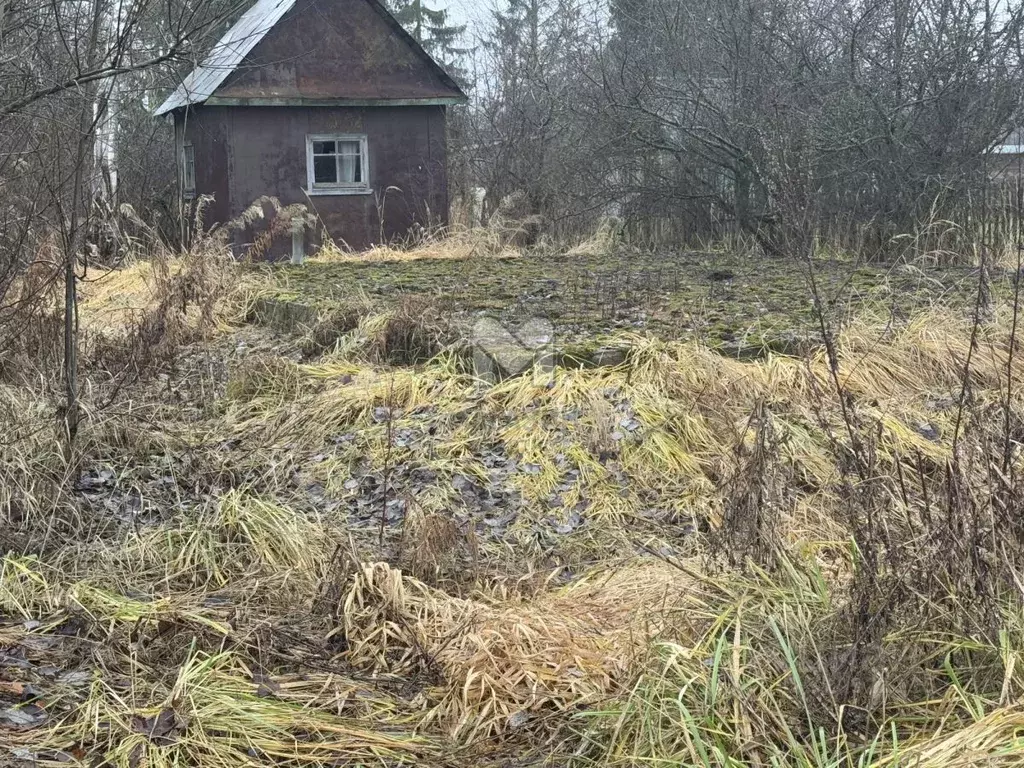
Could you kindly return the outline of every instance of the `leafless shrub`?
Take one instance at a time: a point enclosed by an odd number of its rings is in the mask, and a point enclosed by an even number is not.
[[[228,233],[252,232],[253,238],[244,253],[245,258],[252,261],[259,261],[267,258],[274,243],[284,236],[290,235],[297,229],[303,231],[313,228],[318,220],[303,203],[282,206],[277,198],[270,196],[261,196],[236,218],[225,225],[224,230]]]
[[[710,534],[711,551],[718,556],[724,556],[732,566],[746,566],[749,561],[763,567],[774,569],[783,550],[780,531],[783,517],[794,505],[793,474],[785,465],[780,452],[782,440],[774,425],[770,408],[761,400],[751,415],[735,448],[736,467],[722,489],[723,503],[720,526]]]
[[[451,321],[430,297],[411,295],[402,297],[393,311],[384,317],[382,326],[372,339],[370,350],[371,357],[396,365],[412,365],[424,362],[437,355],[452,338],[453,329]]]
[[[883,419],[844,386],[834,338],[812,279],[812,290],[832,379],[832,391],[817,391],[816,413],[839,471],[831,490],[837,513],[851,533],[853,564],[834,622],[813,648],[807,648],[809,689],[817,692],[822,717],[842,732],[870,733],[884,718],[884,692],[927,685],[911,673],[927,664],[926,649],[892,644],[892,637],[901,633],[944,632],[963,637],[982,637],[997,646],[1006,604],[1020,604],[1019,570],[1024,566],[1024,539],[1021,535],[1021,486],[1014,470],[1024,429],[1012,375],[1014,352],[1008,352],[1006,389],[1001,403],[985,403],[972,398],[973,360],[982,327],[986,275],[981,275],[968,358],[956,361],[963,368],[952,454],[944,464],[919,454],[889,454],[881,447],[887,436]],[[1015,349],[1016,321],[1004,341],[1009,351]],[[907,695],[924,697],[938,694],[926,687]]]
[[[126,333],[99,337],[92,352],[92,363],[110,371],[120,371],[116,378],[120,381],[137,379],[158,366],[173,365],[177,353],[184,345],[210,334],[217,326],[220,303],[232,287],[229,256],[215,240],[203,239],[174,262],[158,256],[151,260],[153,278],[151,304],[132,318]]]
[[[62,288],[61,257],[54,238],[46,238],[40,245],[33,259],[21,273],[11,273],[8,285],[0,285],[0,380],[16,380],[40,371],[59,369],[62,352],[62,322],[58,315]]]

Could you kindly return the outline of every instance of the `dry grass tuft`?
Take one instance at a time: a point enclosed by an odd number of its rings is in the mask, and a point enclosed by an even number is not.
[[[461,260],[478,257],[502,259],[520,256],[520,251],[514,244],[519,228],[514,224],[508,225],[495,222],[489,226],[469,228],[460,227],[437,233],[426,233],[404,244],[378,244],[364,252],[356,253],[342,249],[334,244],[328,244],[312,260],[330,263],[340,261],[379,262],[429,260]]]
[[[624,222],[616,217],[605,217],[600,222],[594,233],[589,237],[568,250],[566,255],[573,256],[602,256],[610,253],[617,247],[621,246],[623,238]]]
[[[112,686],[100,679],[94,682],[77,716],[55,726],[46,746],[50,749],[82,749],[102,757],[106,765],[123,767],[196,765],[211,766],[235,766],[273,763],[283,765],[363,765],[372,762],[425,759],[435,748],[427,741],[388,723],[371,724],[362,712],[359,725],[348,718],[319,709],[293,695],[285,697],[282,683],[255,674],[241,659],[230,653],[208,654],[196,653],[186,660],[170,682],[156,685],[138,672],[122,686]],[[333,687],[328,679],[322,687],[325,692]]]
[[[458,599],[432,589],[382,563],[365,566],[354,577],[344,604],[344,632],[350,648],[346,658],[360,666],[391,673],[421,669],[442,674],[446,689],[432,716],[464,744],[522,727],[529,719],[584,707],[606,696],[628,677],[632,661],[688,600],[677,569],[652,563],[631,565],[618,572],[605,572],[554,592],[504,605],[481,599]],[[652,618],[656,608],[661,618]]]
[[[435,512],[426,512],[414,504],[407,511],[403,523],[400,548],[403,556],[399,558],[405,569],[412,577],[432,585],[444,580],[463,581],[465,574],[461,569],[469,565],[477,548],[473,533],[461,530],[459,525],[447,514]]]
[[[233,368],[226,385],[226,396],[231,400],[247,402],[258,398],[271,398],[283,403],[297,397],[303,389],[303,380],[298,365],[290,361],[274,356],[255,356],[244,361]]]

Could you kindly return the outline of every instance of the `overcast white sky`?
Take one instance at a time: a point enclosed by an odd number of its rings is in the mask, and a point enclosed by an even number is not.
[[[439,0],[433,6],[437,8],[447,8],[451,18],[459,23],[472,23],[480,19],[486,12],[487,5],[479,0]]]
[[[469,25],[469,33],[471,41],[474,31],[482,26],[481,22],[490,21],[490,9],[496,5],[500,6],[504,4],[499,0],[434,0],[429,3],[430,7],[448,10],[450,19],[455,23]],[[592,12],[596,12],[600,18],[607,18],[604,3],[599,0],[594,0],[594,3],[582,3],[580,7],[587,9],[588,15]]]

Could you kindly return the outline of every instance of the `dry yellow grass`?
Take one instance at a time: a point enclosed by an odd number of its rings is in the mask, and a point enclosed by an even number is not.
[[[136,476],[181,470],[155,519],[89,541],[52,544],[35,556],[5,555],[0,570],[0,611],[15,623],[0,630],[0,643],[23,644],[75,617],[88,644],[88,689],[52,699],[53,721],[16,735],[19,747],[119,766],[481,764],[485,757],[535,748],[560,764],[829,768],[1024,764],[1019,699],[1024,694],[1020,619],[1007,600],[1001,645],[965,635],[909,632],[881,639],[886,654],[910,668],[914,684],[887,687],[880,717],[856,735],[836,726],[824,668],[839,655],[844,594],[857,558],[836,481],[842,447],[849,443],[825,354],[732,361],[698,344],[623,335],[629,354],[620,365],[513,379],[491,386],[473,377],[450,349],[425,365],[393,368],[368,362],[356,345],[339,345],[315,362],[300,364],[261,353],[234,367],[224,395],[197,421],[183,426],[167,407],[141,428],[145,439],[116,441],[87,424],[85,444],[106,462],[151,460]],[[865,315],[844,328],[838,340],[839,380],[866,432],[878,436],[878,473],[888,474],[909,458],[936,475],[951,455],[955,406],[968,354],[975,402],[995,403],[1008,377],[1019,382],[1024,361],[1011,358],[1007,317],[982,330],[972,351],[970,318],[938,308],[903,322]],[[792,503],[777,511],[785,556],[771,574],[748,562],[745,573],[697,556],[724,520],[767,424],[774,435],[772,465],[791,485]],[[22,489],[0,491],[0,501],[53,509],[33,474],[61,474],[51,411],[21,393],[0,389],[0,396],[20,413],[26,438],[0,455],[24,480]],[[153,265],[135,265],[85,286],[82,317],[98,332],[115,333],[152,305]],[[404,527],[387,525],[383,551],[345,513],[365,477],[382,486],[396,466],[421,470],[430,480],[391,491],[408,495]],[[500,494],[518,513],[491,536],[462,505],[468,481]],[[468,237],[400,252],[379,249],[368,258],[470,258],[484,246]],[[353,335],[371,336],[385,320],[364,316]],[[312,502],[301,490],[314,483],[322,489]],[[128,429],[112,415],[109,434]],[[514,467],[494,482],[493,470]]]
[[[151,335],[154,329],[146,329],[147,324],[167,327],[170,334],[180,326],[206,333],[224,329],[245,310],[241,306],[252,289],[253,278],[245,276],[233,262],[223,243],[214,240],[198,241],[192,249],[180,256],[155,255],[151,258],[132,260],[116,268],[89,267],[78,282],[78,311],[80,326],[85,334],[105,337],[109,341],[144,329]]]
[[[594,233],[568,250],[566,255],[573,256],[598,256],[607,254],[620,245],[623,231],[623,221],[615,217],[607,217],[602,219]]]
[[[140,260],[114,269],[92,266],[85,271],[80,283],[79,308],[82,327],[88,331],[109,333],[120,328],[125,328],[143,312],[152,307],[156,301],[155,290],[156,282],[165,274],[174,274],[180,270],[180,262],[160,260]]]
[[[602,700],[627,681],[634,661],[645,652],[650,641],[669,626],[678,626],[679,615],[697,597],[697,587],[676,568],[660,563],[633,562],[529,599],[498,602],[483,598],[457,599],[403,575],[385,563],[365,565],[353,579],[344,603],[344,631],[351,648],[345,657],[360,666],[380,671],[411,673],[416,667],[438,665],[447,684],[430,716],[463,745],[523,727],[531,719],[575,710]]]
[[[510,243],[510,238],[516,232],[497,226],[471,228],[454,227],[442,236],[428,235],[403,247],[389,244],[374,245],[366,251],[356,253],[328,243],[312,260],[326,263],[351,261],[362,262],[382,262],[428,260],[463,260],[475,257],[490,258],[513,258],[520,255],[520,250]]]

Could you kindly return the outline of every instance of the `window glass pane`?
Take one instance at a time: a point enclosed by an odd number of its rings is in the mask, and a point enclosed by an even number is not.
[[[194,147],[191,145],[184,145],[183,170],[183,184],[186,191],[191,191],[195,189],[195,166]]]
[[[354,155],[341,155],[338,160],[339,170],[339,182],[353,184],[362,182],[362,177],[361,158],[359,154]]]
[[[323,139],[311,141],[313,182],[314,186],[361,186],[366,184],[366,163],[364,155],[364,142],[358,139]]]
[[[336,162],[334,156],[325,156],[321,157],[314,157],[314,183],[319,184],[333,184],[338,182]]]

